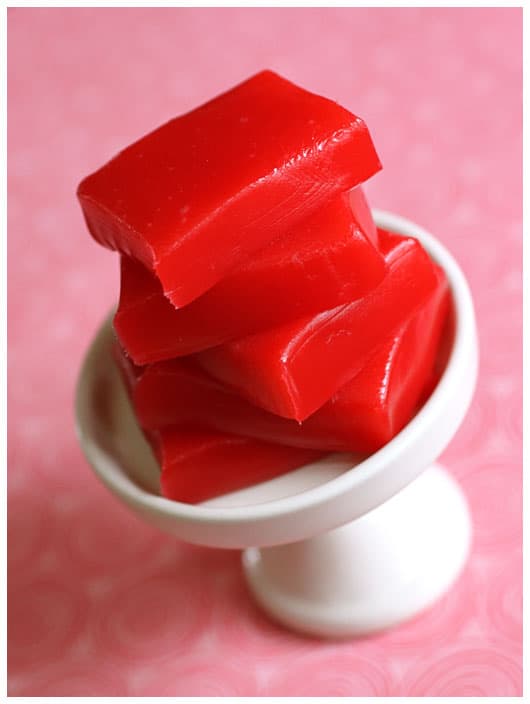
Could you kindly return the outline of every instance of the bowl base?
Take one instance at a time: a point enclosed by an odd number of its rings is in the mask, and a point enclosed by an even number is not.
[[[464,495],[455,480],[439,465],[433,465],[395,496],[360,518],[337,529],[300,542],[265,548],[248,548],[243,553],[243,569],[252,594],[264,610],[277,621],[295,630],[322,637],[353,637],[384,630],[416,615],[443,595],[460,574],[469,553],[471,538],[471,523],[469,510]]]

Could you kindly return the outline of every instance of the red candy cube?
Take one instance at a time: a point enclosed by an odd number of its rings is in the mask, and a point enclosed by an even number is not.
[[[381,345],[427,301],[436,287],[437,278],[433,264],[419,243],[413,238],[400,236],[380,230],[379,243],[387,265],[387,271],[381,283],[361,299],[315,315],[307,316],[296,321],[198,353],[195,357],[199,364],[214,377],[256,405],[281,416],[303,421],[324,404],[342,386],[357,374]]]
[[[264,71],[189,113],[171,120],[131,145],[79,185],[78,195],[90,233],[99,243],[134,258],[155,273],[174,307],[181,307],[198,297],[247,259],[248,255],[289,231],[338,194],[359,185],[380,169],[380,163],[364,122],[334,102],[301,89],[270,71]]]
[[[287,447],[229,434],[195,428],[170,428],[151,434],[151,444],[161,467],[160,487],[162,495],[173,500],[189,503],[197,503],[256,484],[266,481],[320,459],[322,452],[294,447]]]
[[[435,266],[436,286],[428,299],[417,313],[386,340],[379,350],[356,376],[345,385],[321,408],[302,423],[280,417],[248,403],[203,372],[189,357],[136,368],[117,346],[116,358],[124,374],[139,422],[144,428],[151,429],[178,424],[193,424],[282,444],[331,451],[373,452],[390,440],[411,418],[418,404],[432,388],[433,373],[441,373],[436,366],[438,349],[450,301],[447,281],[442,271]]]
[[[307,219],[286,236],[272,243],[248,260],[237,272],[226,278],[190,304],[177,310],[164,295],[159,282],[141,263],[122,255],[120,303],[114,320],[114,327],[123,346],[136,364],[145,364],[192,353],[275,326],[309,313],[315,313],[358,298],[379,284],[385,272],[384,258],[376,249],[377,233],[364,195],[359,187],[350,195],[342,194]]]

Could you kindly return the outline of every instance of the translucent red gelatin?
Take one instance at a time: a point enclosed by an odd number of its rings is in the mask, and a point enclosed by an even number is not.
[[[168,428],[151,434],[151,444],[161,467],[160,487],[162,495],[173,500],[189,503],[197,503],[269,480],[317,460],[322,456],[322,452],[294,447],[289,447],[240,436],[208,430],[184,427],[180,428]]]
[[[123,346],[136,364],[145,364],[195,352],[278,325],[306,314],[317,312],[360,297],[380,283],[385,271],[385,261],[377,249],[377,232],[364,196],[359,186],[350,194],[342,194],[298,225],[284,237],[275,241],[253,256],[240,268],[187,306],[176,310],[165,296],[157,278],[140,263],[122,255],[120,301],[114,320],[114,327]]]
[[[143,428],[154,429],[174,425],[193,424],[282,444],[331,451],[374,452],[385,444],[408,423],[418,406],[432,390],[442,370],[437,363],[440,340],[450,306],[450,295],[444,272],[434,267],[436,286],[419,311],[389,337],[358,374],[338,391],[328,402],[302,423],[279,417],[249,403],[224,387],[197,366],[191,358],[184,358],[137,368],[117,346],[116,357],[126,379],[138,419]]]
[[[270,71],[263,71],[191,112],[171,120],[125,149],[99,170],[83,180],[77,191],[89,231],[100,244],[137,259],[156,274],[166,295],[177,308],[197,298],[245,260],[247,256],[288,231],[335,196],[362,183],[381,167],[365,122],[332,101],[304,90]]]
[[[315,315],[307,316],[296,321],[198,353],[195,358],[208,373],[256,405],[280,416],[303,421],[330,399],[333,394],[359,372],[382,344],[427,301],[436,287],[437,279],[433,263],[416,239],[379,230],[380,249],[386,259],[387,271],[381,283],[361,299]]]

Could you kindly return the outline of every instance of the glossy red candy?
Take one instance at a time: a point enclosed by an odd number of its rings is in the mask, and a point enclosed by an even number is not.
[[[361,372],[343,387],[320,409],[304,422],[306,436],[315,435],[332,436],[338,428],[346,449],[362,453],[370,453],[379,449],[393,438],[411,419],[420,405],[426,401],[439,379],[440,370],[435,368],[441,339],[450,306],[450,295],[445,274],[436,267],[438,283],[429,300],[409,322],[402,326],[366,365]]]
[[[225,433],[195,428],[168,428],[151,435],[151,444],[161,467],[160,487],[162,495],[169,499],[189,503],[197,503],[268,480],[317,460],[322,456],[322,452],[294,447],[287,447]]]
[[[256,405],[284,417],[302,421],[316,411],[342,386],[356,375],[384,342],[426,302],[436,286],[436,276],[433,264],[417,240],[379,230],[380,248],[386,259],[387,271],[381,283],[361,299],[315,315],[311,315],[290,323],[198,353],[195,357],[199,364],[214,377]]]
[[[433,373],[436,369],[437,354],[450,300],[446,278],[441,270],[435,267],[436,287],[420,311],[386,340],[377,354],[373,356],[359,373],[336,393],[324,406],[302,423],[279,417],[253,405],[229,391],[196,366],[192,359],[178,359],[137,368],[117,347],[116,358],[126,378],[139,422],[144,428],[153,429],[175,424],[193,423],[223,431],[259,438],[266,441],[330,451],[373,452],[390,440],[410,419],[418,404],[432,388]]]
[[[235,273],[225,278],[195,301],[177,310],[164,295],[158,280],[141,263],[122,255],[120,303],[113,322],[122,345],[137,364],[144,364],[195,352],[284,323],[309,313],[315,313],[358,298],[380,283],[385,271],[385,261],[376,248],[377,232],[363,193],[358,186],[351,195],[342,194],[308,218],[287,235],[254,255]]]
[[[248,255],[288,231],[335,196],[360,184],[381,168],[365,122],[332,101],[303,90],[270,71],[265,70],[200,107],[165,124],[126,148],[98,171],[84,179],[77,192],[89,230],[99,243],[140,261],[158,276],[166,296],[178,308],[198,297],[247,259]]]

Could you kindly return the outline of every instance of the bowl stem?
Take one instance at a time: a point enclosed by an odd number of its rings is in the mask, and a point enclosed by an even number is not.
[[[300,542],[265,548],[249,548],[243,552],[243,566],[248,585],[256,600],[271,617],[292,629],[323,637],[354,637],[386,629],[414,616],[429,606],[445,593],[460,573],[468,556],[471,539],[471,524],[468,506],[460,487],[441,465],[433,465],[405,488],[386,502],[360,518],[337,529]]]

